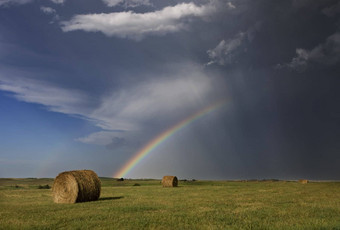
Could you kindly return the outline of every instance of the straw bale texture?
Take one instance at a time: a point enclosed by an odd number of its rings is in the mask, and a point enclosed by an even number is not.
[[[302,184],[306,184],[310,182],[309,181],[305,179],[301,179],[298,181]]]
[[[101,188],[101,182],[97,175],[94,171],[90,170],[76,170],[74,171],[68,171],[60,173],[55,179],[52,190],[53,195],[53,199],[55,203],[73,203],[90,201],[94,201],[99,199]]]
[[[176,176],[164,176],[162,180],[162,183],[163,187],[177,187],[178,183],[178,180]]]

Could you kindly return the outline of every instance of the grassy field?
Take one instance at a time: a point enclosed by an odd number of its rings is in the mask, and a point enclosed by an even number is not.
[[[51,194],[51,189],[38,189],[53,185],[53,179],[40,179],[29,178],[25,179],[0,179],[0,229],[7,229],[147,229],[340,229],[340,183],[332,182],[323,182],[304,184],[283,181],[275,182],[248,182],[192,181],[180,181],[178,188],[162,188],[159,180],[127,180],[119,182],[109,178],[102,178],[102,193],[99,201],[74,204],[53,204]]]

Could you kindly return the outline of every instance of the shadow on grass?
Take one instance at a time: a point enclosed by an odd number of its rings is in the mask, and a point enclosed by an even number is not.
[[[117,197],[105,197],[99,198],[100,201],[105,200],[115,200],[124,198],[124,196],[121,196]]]

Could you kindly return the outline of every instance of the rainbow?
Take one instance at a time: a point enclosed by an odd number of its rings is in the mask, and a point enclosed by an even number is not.
[[[224,100],[216,103],[212,105],[208,106],[197,112],[191,115],[186,118],[160,134],[150,141],[131,157],[127,163],[118,171],[112,176],[115,178],[120,178],[124,177],[129,172],[143,159],[151,152],[166,140],[178,131],[185,127],[196,120],[223,106],[227,102]]]

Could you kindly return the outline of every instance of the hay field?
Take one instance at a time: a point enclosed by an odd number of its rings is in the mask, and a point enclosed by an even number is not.
[[[46,184],[51,186],[54,179],[0,179],[0,229],[125,229],[340,229],[340,182],[323,182],[303,184],[296,182],[236,182],[206,181],[184,182],[179,180],[179,187],[173,188],[163,188],[159,180],[134,180],[116,181],[109,178],[100,178],[102,183],[102,189],[99,201],[71,204],[53,204],[51,189],[38,189],[39,185],[44,188]],[[141,186],[133,186],[137,184]]]

